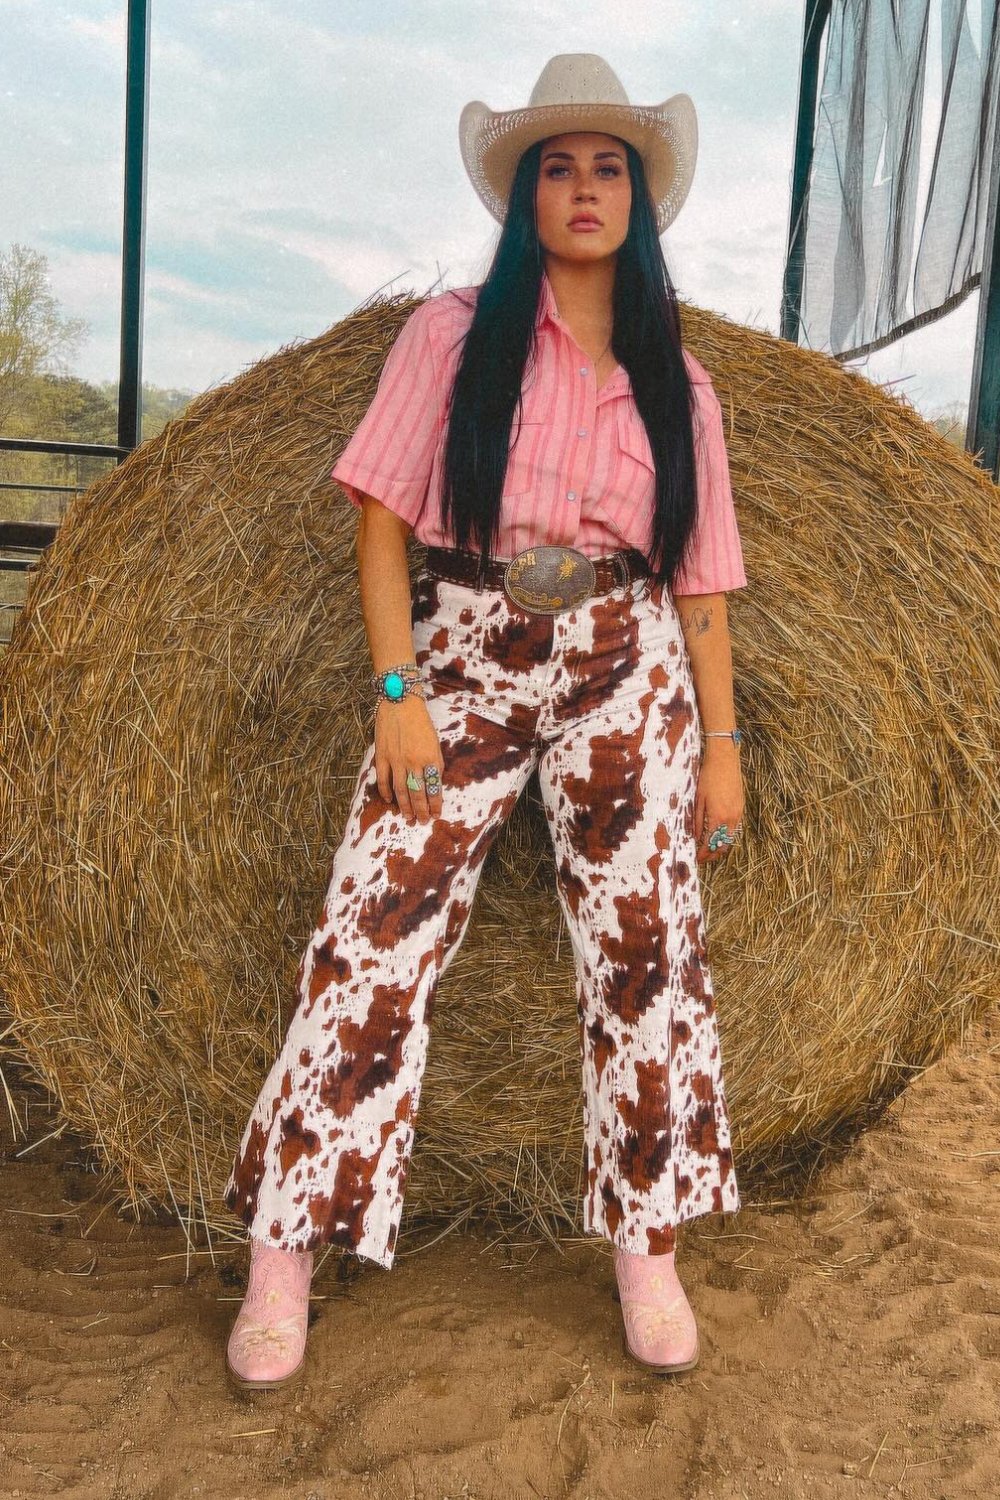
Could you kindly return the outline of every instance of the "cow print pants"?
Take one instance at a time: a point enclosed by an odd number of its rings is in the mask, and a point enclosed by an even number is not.
[[[223,1196],[254,1238],[292,1251],[336,1244],[389,1268],[393,1263],[437,984],[465,934],[484,858],[535,767],[553,844],[558,895],[573,945],[583,1091],[585,1228],[636,1254],[674,1250],[677,1224],[703,1214],[739,1209],[694,839],[694,802],[701,755],[701,724],[686,644],[671,592],[641,578],[551,616],[526,612],[501,590],[454,583],[423,571],[415,584],[412,617],[414,649],[443,756],[441,812],[426,824],[408,820],[377,791],[373,741],[364,755],[319,921],[298,966],[298,1005],[245,1127]]]

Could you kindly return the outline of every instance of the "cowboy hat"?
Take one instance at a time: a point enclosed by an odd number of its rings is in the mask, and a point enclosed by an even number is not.
[[[615,73],[601,56],[587,53],[557,54],[547,62],[533,88],[527,108],[494,112],[480,100],[465,104],[460,117],[459,132],[462,160],[479,197],[494,218],[504,223],[509,193],[518,161],[527,148],[543,138],[570,131],[588,131],[613,134],[633,145],[641,156],[655,210],[658,233],[662,233],[678,213],[691,186],[697,153],[697,117],[692,99],[685,93],[675,94],[657,106],[632,105]]]

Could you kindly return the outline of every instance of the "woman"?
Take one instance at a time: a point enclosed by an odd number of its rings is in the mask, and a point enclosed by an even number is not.
[[[697,1326],[674,1267],[677,1223],[703,1213],[739,1208],[696,863],[725,856],[744,810],[724,591],[746,585],[717,399],[706,371],[681,345],[679,310],[657,237],[688,193],[697,143],[693,106],[685,94],[652,108],[632,107],[607,63],[588,53],[551,58],[526,109],[495,114],[476,102],[462,112],[462,153],[476,190],[504,227],[485,283],[427,299],[406,320],[386,361],[375,398],[332,473],[359,512],[358,555],[362,609],[374,668],[375,719],[321,917],[298,971],[300,1003],[245,1129],[224,1197],[251,1231],[249,1291],[229,1339],[228,1368],[242,1386],[273,1388],[302,1370],[313,1248],[329,1242],[392,1266],[437,982],[464,936],[483,859],[535,768],[554,845],[559,896],[574,943],[584,1089],[586,1230],[612,1239],[628,1354],[658,1374],[690,1369],[698,1360]],[[412,600],[405,545],[411,530],[429,549]]]

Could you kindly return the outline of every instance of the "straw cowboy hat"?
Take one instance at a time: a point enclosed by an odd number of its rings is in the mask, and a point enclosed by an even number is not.
[[[494,218],[504,223],[508,197],[518,160],[528,147],[543,138],[570,131],[588,131],[612,134],[634,145],[642,158],[660,235],[679,212],[692,183],[697,152],[697,117],[692,99],[685,93],[677,93],[658,105],[642,106],[631,104],[616,74],[601,56],[585,52],[552,56],[538,77],[527,107],[495,112],[479,100],[464,105],[458,125],[462,160],[480,199]]]

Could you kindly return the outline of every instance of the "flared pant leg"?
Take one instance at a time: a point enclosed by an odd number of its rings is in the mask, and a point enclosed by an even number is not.
[[[669,592],[656,591],[623,610],[616,598],[580,617],[567,618],[560,654],[566,672],[553,678],[551,701],[540,727],[546,742],[538,767],[541,792],[554,847],[557,889],[573,945],[583,1079],[585,1231],[600,1232],[626,1251],[648,1255],[675,1249],[677,1224],[700,1214],[739,1209],[718,1031],[696,860],[693,813],[701,751],[698,705],[680,621]]]
[[[427,703],[444,752],[442,812],[425,824],[408,822],[378,792],[372,743],[364,755],[344,835],[335,856],[322,917],[303,954],[298,973],[299,1002],[241,1139],[224,1197],[255,1238],[292,1251],[336,1243],[389,1268],[394,1258],[437,986],[465,933],[484,859],[536,763],[531,742],[471,713],[460,694],[453,696],[443,689]],[[455,622],[448,638],[455,651]]]

